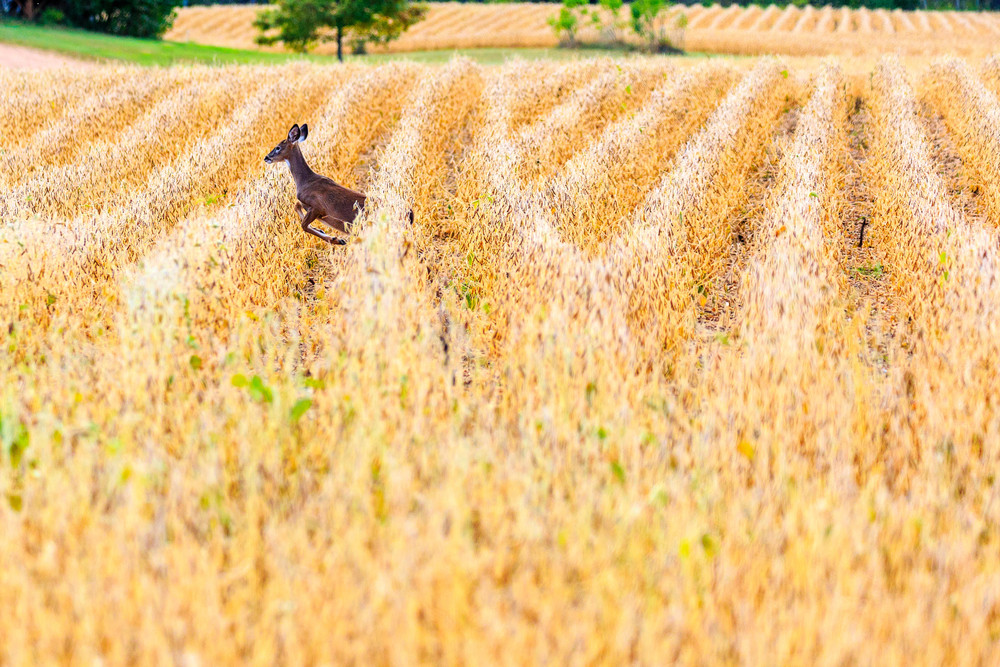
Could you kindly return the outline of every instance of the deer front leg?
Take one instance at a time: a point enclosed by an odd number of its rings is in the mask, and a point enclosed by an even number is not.
[[[344,245],[347,243],[340,239],[336,239],[315,229],[310,226],[312,222],[316,220],[319,216],[315,210],[306,211],[306,215],[302,218],[301,227],[307,233],[315,236],[331,244]]]
[[[304,219],[307,213],[305,208],[300,201],[296,200],[295,207],[296,214],[300,217],[300,221]]]

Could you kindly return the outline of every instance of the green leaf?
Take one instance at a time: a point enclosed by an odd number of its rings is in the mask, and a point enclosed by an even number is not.
[[[718,553],[718,547],[711,535],[706,533],[701,536],[701,543],[706,555],[712,558]]]
[[[23,509],[23,497],[19,494],[14,494],[12,493],[7,495],[8,502],[10,506],[14,511],[19,512]]]
[[[0,437],[9,457],[12,468],[20,467],[25,451],[29,448],[30,443],[30,434],[24,422],[16,421],[4,420],[0,417]]]
[[[199,356],[195,355],[191,355],[189,360],[189,364],[193,370],[197,371],[202,368],[202,360]]]
[[[611,461],[610,466],[611,471],[616,480],[622,485],[626,484],[625,483],[625,473],[623,468],[618,461]]]
[[[310,378],[308,377],[303,380],[303,384],[308,388],[319,390],[325,389],[325,382],[320,379]]]
[[[53,294],[47,292],[46,303],[49,307],[50,306],[56,303],[57,299]]]
[[[262,379],[258,376],[254,375],[249,384],[249,390],[252,398],[258,402],[267,403],[271,403],[273,400],[273,393],[271,389],[265,385]]]
[[[881,276],[883,272],[883,267],[880,263],[873,266],[863,265],[865,266],[856,267],[855,271],[860,275],[866,277],[873,277],[877,278]]]
[[[233,387],[242,388],[248,386],[248,381],[246,377],[242,374],[237,373],[233,375],[231,379],[231,383]]]
[[[780,71],[781,76],[786,79],[789,77],[789,72],[787,69]]]
[[[298,400],[291,409],[290,414],[290,418],[292,422],[297,422],[309,409],[313,404],[312,400],[305,398]]]

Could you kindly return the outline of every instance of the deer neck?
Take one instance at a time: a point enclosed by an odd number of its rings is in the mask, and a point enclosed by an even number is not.
[[[292,176],[298,190],[300,190],[310,178],[315,175],[306,162],[298,146],[293,146],[288,161]]]

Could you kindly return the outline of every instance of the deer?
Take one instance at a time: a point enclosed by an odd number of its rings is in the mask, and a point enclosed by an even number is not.
[[[315,229],[310,225],[318,220],[343,233],[349,234],[348,226],[352,224],[357,214],[363,211],[367,198],[364,194],[340,185],[331,179],[316,173],[308,166],[298,144],[304,142],[308,135],[308,126],[295,124],[290,129],[286,139],[281,141],[263,160],[268,164],[287,161],[296,187],[297,200],[295,206],[303,231],[334,245],[346,245],[347,241]],[[412,210],[409,217],[412,223]]]

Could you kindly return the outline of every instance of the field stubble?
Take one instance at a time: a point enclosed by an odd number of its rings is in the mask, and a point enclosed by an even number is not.
[[[2,141],[0,353],[0,601],[20,630],[0,642],[0,662],[257,663],[572,662],[982,662],[996,650],[1000,597],[995,470],[998,461],[996,177],[997,59],[975,64],[946,59],[911,73],[890,57],[864,77],[848,77],[835,62],[797,69],[773,59],[738,63],[651,61],[512,64],[488,69],[458,58],[445,67],[248,68],[0,73],[12,94],[0,101]],[[304,154],[316,170],[370,193],[349,245],[332,249],[302,234],[294,217],[291,178],[261,159],[292,122],[310,123]],[[762,11],[754,21],[790,30],[831,13]],[[884,31],[892,16],[864,14],[859,28]],[[739,23],[737,12],[721,10],[704,21],[717,27]],[[962,169],[941,162],[952,150]]]

